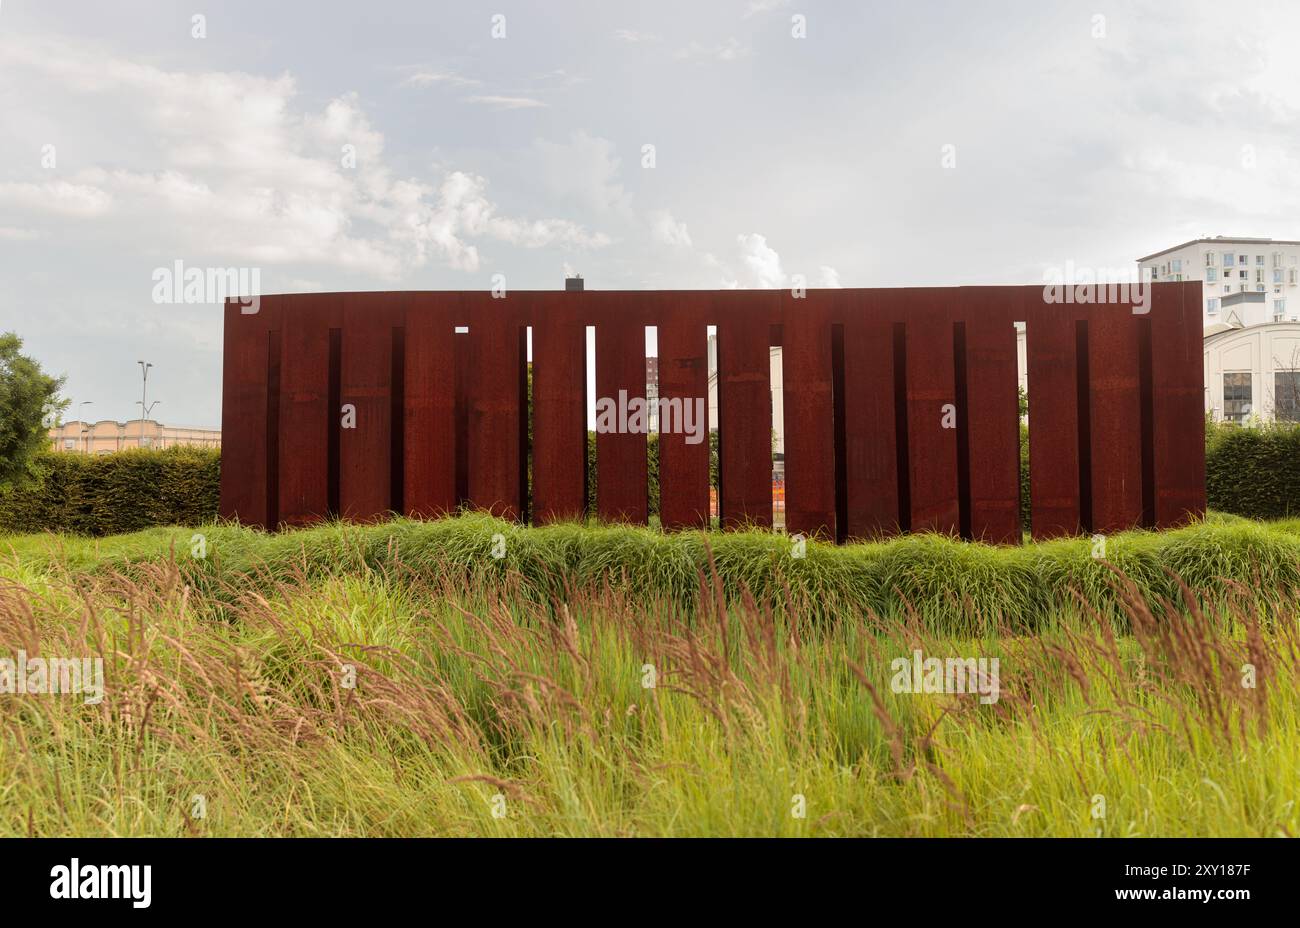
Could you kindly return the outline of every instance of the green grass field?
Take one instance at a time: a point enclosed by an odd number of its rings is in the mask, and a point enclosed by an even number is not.
[[[231,526],[159,529],[106,539],[19,535],[0,539],[0,656],[103,657],[105,698],[89,705],[80,695],[0,695],[0,835],[1295,835],[1300,828],[1295,775],[1300,768],[1300,522],[1264,524],[1220,517],[1170,533],[1131,532],[1107,539],[1104,561],[1087,538],[1004,550],[928,536],[839,548],[812,543],[796,558],[787,539],[766,533],[664,535],[645,529],[562,526],[537,530],[470,515],[440,522],[321,527],[273,536]],[[996,702],[970,694],[897,692],[891,661],[924,657],[998,660]]]

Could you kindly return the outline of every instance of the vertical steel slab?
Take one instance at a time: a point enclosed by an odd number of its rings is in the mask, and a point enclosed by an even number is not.
[[[469,330],[469,353],[466,368],[468,494],[471,506],[508,519],[519,519],[522,507],[520,492],[523,464],[520,430],[524,415],[519,402],[523,360],[520,350],[521,320],[510,297],[495,299],[488,292],[464,293]]]
[[[1078,372],[1076,353],[1076,321],[1079,317],[1073,305],[1042,302],[1041,289],[1038,298],[1028,294],[1023,303],[1026,326],[1027,388],[1029,399],[1029,426],[1031,502],[1031,529],[1034,538],[1039,540],[1076,534],[1081,526]]]
[[[782,291],[782,388],[787,532],[833,540],[836,536],[836,500],[834,415],[831,316],[842,292],[834,290],[810,291],[798,299],[789,291]]]
[[[1120,531],[1139,525],[1143,515],[1142,472],[1143,446],[1138,318],[1127,304],[1109,303],[1090,306],[1088,335],[1089,357],[1089,393],[1092,531],[1105,534]]]
[[[338,428],[339,410],[329,408],[330,364],[330,330],[342,325],[342,297],[338,293],[289,295],[281,297],[281,388],[278,467],[279,481],[278,501],[279,521],[289,525],[303,525],[324,519],[329,515],[330,430]]]
[[[645,327],[636,304],[640,294],[605,292],[586,294],[596,318],[596,387],[597,509],[601,520],[644,523],[648,515],[647,458],[648,410],[644,409],[646,390]],[[641,400],[642,412],[638,422],[629,405],[633,399]],[[612,410],[611,415],[603,415],[603,410]]]
[[[340,404],[352,414],[350,420],[340,411],[339,470],[341,517],[355,521],[374,521],[386,517],[392,510],[392,475],[393,329],[403,324],[410,293],[365,292],[345,294],[343,305]]]
[[[530,300],[529,318],[532,324],[533,419],[532,440],[533,498],[534,520],[539,524],[582,518],[586,507],[586,342],[583,312],[584,292],[524,293],[513,298]]]
[[[747,526],[770,527],[772,523],[772,452],[770,376],[770,326],[779,319],[780,293],[773,291],[731,291],[716,295],[714,305],[717,318],[718,394],[720,437],[720,505],[723,527],[736,528]]]
[[[845,291],[843,319],[843,373],[844,377],[846,536],[851,539],[867,539],[896,533],[900,527],[893,324],[881,311],[879,291]]]
[[[277,476],[268,472],[269,463],[276,453],[268,446],[269,402],[268,376],[273,332],[279,333],[279,296],[262,297],[257,312],[247,312],[237,302],[227,301],[224,308],[223,363],[222,455],[220,513],[223,518],[237,520],[245,524],[273,528],[267,502]]]
[[[1155,519],[1157,528],[1171,528],[1203,514],[1206,507],[1204,430],[1202,426],[1204,403],[1202,312],[1202,285],[1198,281],[1152,284],[1151,325],[1151,375],[1153,390],[1153,444],[1155,488]]]
[[[910,482],[911,530],[957,535],[959,531],[958,451],[956,417],[949,414],[956,406],[953,318],[945,309],[945,303],[951,296],[932,287],[900,291],[894,299],[906,329],[907,402]]]
[[[971,538],[998,544],[1020,544],[1019,462],[1017,338],[1014,323],[1019,317],[1022,287],[989,287],[985,288],[959,288],[959,304],[954,305],[954,316],[965,319],[966,426]]]
[[[659,396],[665,400],[680,401],[682,427],[668,432],[661,416],[659,441],[660,517],[664,529],[702,528],[709,525],[709,463],[707,326],[711,303],[707,294],[666,293],[656,295],[658,344]]]
[[[408,516],[428,518],[452,512],[456,507],[456,457],[454,319],[459,309],[459,293],[414,293],[406,309],[403,408],[403,507]]]

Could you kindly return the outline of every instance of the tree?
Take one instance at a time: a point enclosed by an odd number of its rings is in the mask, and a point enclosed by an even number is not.
[[[2,333],[0,337],[0,493],[24,482],[33,475],[34,456],[48,444],[47,423],[68,405],[68,400],[57,398],[65,378],[53,378],[44,373],[37,362],[21,353],[22,343],[15,333]]]

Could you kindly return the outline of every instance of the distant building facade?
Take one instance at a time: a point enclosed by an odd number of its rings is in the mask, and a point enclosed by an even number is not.
[[[1141,271],[1149,271],[1153,282],[1192,280],[1203,281],[1203,326],[1208,329],[1217,325],[1245,327],[1274,322],[1300,321],[1300,241],[1263,238],[1217,236],[1194,240],[1139,258]]]
[[[1244,424],[1254,421],[1280,421],[1300,422],[1300,322],[1284,321],[1241,327],[1222,327],[1206,334],[1204,341],[1204,367],[1206,383],[1206,411],[1216,420]]]
[[[221,431],[217,429],[165,425],[153,420],[129,420],[125,422],[101,420],[96,422],[73,421],[48,429],[52,450],[72,453],[105,454],[138,447],[166,448],[179,445],[218,448],[221,444]]]

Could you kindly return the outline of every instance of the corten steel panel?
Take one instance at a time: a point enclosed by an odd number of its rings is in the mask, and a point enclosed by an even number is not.
[[[338,410],[329,409],[330,357],[330,328],[340,328],[342,321],[342,298],[338,293],[287,295],[281,298],[281,373],[278,470],[279,488],[278,496],[279,522],[291,525],[307,524],[328,517],[329,432],[338,427]]]
[[[403,324],[410,293],[346,293],[343,306],[340,404],[355,407],[355,428],[342,428],[343,417],[340,410],[340,507],[342,517],[356,521],[371,521],[383,518],[391,511],[392,445],[392,370],[393,328]]]
[[[1079,316],[1074,305],[1043,303],[1040,292],[1037,298],[1028,294],[1023,302],[1026,326],[1027,386],[1029,401],[1029,461],[1031,492],[1031,530],[1035,540],[1077,534],[1081,526],[1079,466],[1078,373],[1076,354],[1076,320]]]
[[[1027,321],[1035,537],[1075,532],[1092,517],[1098,532],[1137,524],[1147,503],[1159,525],[1173,525],[1204,509],[1199,286],[1156,284],[1151,317],[1135,317],[1125,305],[1043,304],[1041,287],[816,293],[798,303],[780,293],[524,294],[498,301],[485,294],[331,294],[264,298],[256,315],[226,307],[221,514],[251,523],[310,521],[328,508],[330,441],[339,440],[341,509],[352,518],[375,518],[400,499],[420,515],[441,512],[466,494],[479,505],[510,516],[519,511],[523,477],[521,325],[533,323],[539,349],[537,416],[563,423],[534,435],[539,503],[546,503],[552,462],[565,454],[561,496],[580,506],[586,413],[581,402],[583,325],[604,329],[601,386],[608,395],[644,393],[643,325],[659,325],[661,396],[691,398],[707,394],[705,325],[718,324],[723,523],[771,522],[769,334],[780,323],[785,349],[790,530],[834,529],[835,479],[843,480],[844,535],[856,538],[895,528],[902,497],[914,529],[955,530],[962,502],[974,536],[1014,541],[1014,416],[1010,320]],[[662,436],[662,513],[666,527],[703,524],[707,505],[707,442],[687,446],[684,434]],[[603,444],[606,516],[645,518],[645,435],[609,435]],[[340,409],[330,409],[330,329],[341,328],[340,401],[357,407],[357,429],[336,430]],[[905,326],[906,398],[896,397],[894,323]],[[836,466],[835,406],[825,398],[843,377],[843,469]],[[943,403],[956,402],[965,395],[964,440],[941,424]],[[836,375],[830,332],[842,325],[843,371]],[[904,449],[894,448],[896,409],[909,429]],[[953,322],[963,324],[962,367],[953,354]],[[1086,321],[1087,358],[1075,359],[1080,319]],[[578,308],[560,327],[551,307]],[[895,467],[900,457],[909,462],[906,485]],[[456,324],[472,326],[472,336],[452,336]],[[393,415],[404,421],[403,435],[392,434]],[[955,472],[960,459],[969,463],[963,479]],[[405,343],[405,366],[392,352]]]
[[[844,353],[845,477],[847,524],[846,533],[849,538],[868,538],[897,533],[899,525],[899,488],[897,460],[893,325],[879,306],[880,296],[876,291],[844,291],[843,334]]]
[[[1155,485],[1155,519],[1158,528],[1174,527],[1204,513],[1206,505],[1204,429],[1201,425],[1204,404],[1203,346],[1202,341],[1202,288],[1200,282],[1152,284],[1151,327],[1151,359],[1153,394],[1153,449]]]
[[[516,294],[511,299],[527,301],[532,328],[533,414],[532,447],[534,521],[540,524],[583,516],[586,504],[586,340],[583,310],[584,293],[557,292]]]
[[[1143,511],[1142,476],[1141,389],[1139,359],[1138,318],[1127,304],[1103,304],[1090,307],[1088,333],[1092,532],[1103,533],[1120,531],[1141,524]]]
[[[262,297],[257,313],[245,313],[237,303],[228,301],[225,305],[223,348],[222,458],[220,512],[223,518],[236,519],[245,524],[274,528],[268,525],[268,356],[271,332],[279,326],[279,296]]]
[[[965,320],[966,428],[968,447],[971,537],[997,544],[1018,544],[1021,540],[1019,508],[1019,467],[1017,338],[1014,323],[1019,317],[1023,289],[1014,287],[962,288],[960,303],[954,303],[954,316]]]
[[[619,409],[633,398],[646,398],[645,328],[638,301],[640,294],[606,292],[587,294],[596,318],[595,382],[597,409],[597,483],[596,492],[598,515],[604,520],[643,523],[647,520],[647,432],[603,430],[600,404],[611,400],[615,407],[614,423],[621,429]],[[644,425],[648,429],[647,410],[643,415]],[[628,426],[636,426],[628,412]],[[625,400],[620,400],[621,392],[625,393]]]
[[[403,485],[403,506],[408,515],[427,518],[453,511],[457,505],[456,486],[456,456],[454,318],[459,308],[459,293],[415,293],[406,309],[403,408]]]
[[[709,520],[709,466],[707,326],[711,303],[707,294],[655,294],[658,313],[659,394],[662,399],[681,399],[684,416],[688,403],[691,407],[692,425],[702,439],[692,445],[684,431],[667,432],[661,420],[659,442],[660,466],[660,518],[664,529],[707,527]]]
[[[720,507],[723,526],[734,528],[752,524],[763,528],[772,526],[772,460],[770,370],[770,326],[779,319],[780,292],[760,292],[731,292],[715,295],[714,312],[717,318],[717,349],[720,444]]]
[[[468,325],[469,355],[466,364],[467,445],[468,493],[471,506],[508,519],[517,519],[521,511],[520,487],[523,470],[520,437],[520,428],[523,412],[520,406],[520,382],[523,360],[520,354],[521,316],[509,296],[496,300],[488,292],[464,293],[464,316]]]
[[[945,405],[956,405],[953,319],[944,305],[954,294],[930,288],[899,291],[893,298],[895,311],[899,313],[906,327],[907,402],[912,532],[929,531],[956,535],[959,531],[958,459],[957,428],[945,426]],[[948,424],[955,425],[955,417],[948,417]]]
[[[807,291],[805,296],[796,299],[791,291],[782,292],[782,384],[787,532],[836,539],[835,454],[831,317],[842,297],[837,290]]]
[[[453,351],[455,358],[455,461],[456,475],[455,480],[457,506],[468,505],[469,499],[468,462],[470,355],[469,333],[465,331],[453,333]],[[461,327],[462,322],[456,324]]]

